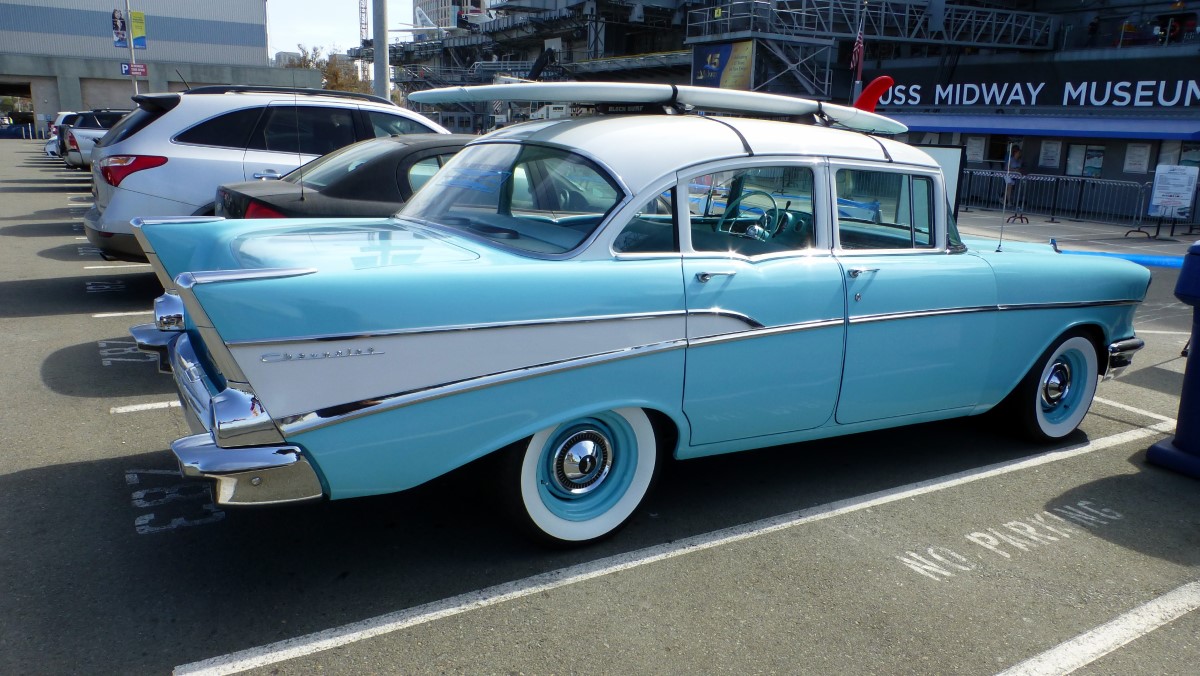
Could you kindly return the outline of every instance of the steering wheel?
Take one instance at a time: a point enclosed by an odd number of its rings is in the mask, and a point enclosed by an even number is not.
[[[775,199],[771,194],[760,190],[746,190],[728,204],[713,229],[718,232],[728,232],[735,235],[756,239],[764,240],[774,235],[779,224],[781,212]],[[760,195],[766,197],[771,202],[771,207],[765,210],[760,222],[763,224],[757,227],[762,236],[758,236],[749,233],[753,226],[743,233],[737,233],[730,230],[723,230],[723,227],[733,214],[737,213],[742,201],[753,195]]]

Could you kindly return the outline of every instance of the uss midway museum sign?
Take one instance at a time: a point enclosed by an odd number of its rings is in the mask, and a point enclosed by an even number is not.
[[[936,81],[934,69],[898,69],[894,71],[880,70],[870,76],[889,74],[896,82],[879,100],[881,110],[895,111],[933,108],[949,108],[986,109],[988,113],[1019,108],[1050,108],[1071,110],[1096,109],[1178,112],[1190,109],[1200,111],[1200,80],[1195,72],[1185,72],[1182,67],[1171,68],[1169,63],[1136,61],[1129,63],[1107,61],[1061,64],[1012,64],[957,68],[949,81]]]

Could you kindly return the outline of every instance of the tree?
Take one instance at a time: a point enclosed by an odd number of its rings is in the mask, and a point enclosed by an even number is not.
[[[303,44],[299,44],[300,59],[292,61],[285,67],[319,70],[322,75],[322,81],[324,89],[354,92],[368,93],[372,91],[370,82],[362,79],[354,62],[347,57],[336,53],[336,46],[328,57],[323,55],[323,47],[315,46],[310,49]]]

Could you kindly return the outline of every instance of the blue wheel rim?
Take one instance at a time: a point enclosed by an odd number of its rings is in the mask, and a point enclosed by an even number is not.
[[[541,448],[537,466],[537,480],[539,497],[544,506],[554,515],[565,520],[579,522],[590,520],[603,515],[613,508],[629,489],[637,469],[637,441],[634,431],[622,417],[611,412],[578,419],[559,426]],[[562,472],[563,465],[561,458],[563,446],[584,439],[601,446],[608,446],[603,452],[597,451],[597,459],[606,453],[612,461],[604,475],[593,465],[580,466],[578,482],[565,481]]]

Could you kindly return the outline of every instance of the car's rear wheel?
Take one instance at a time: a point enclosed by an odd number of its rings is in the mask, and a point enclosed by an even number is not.
[[[1062,337],[1041,356],[1013,393],[1011,403],[1021,430],[1032,439],[1042,441],[1061,439],[1077,429],[1090,408],[1099,378],[1098,357],[1095,345],[1082,334],[1072,333]]]
[[[658,451],[654,430],[645,412],[638,408],[623,408],[581,417],[544,429],[510,451],[506,476],[510,506],[518,522],[537,539],[554,544],[581,544],[610,535],[627,522],[647,494],[657,470]]]

